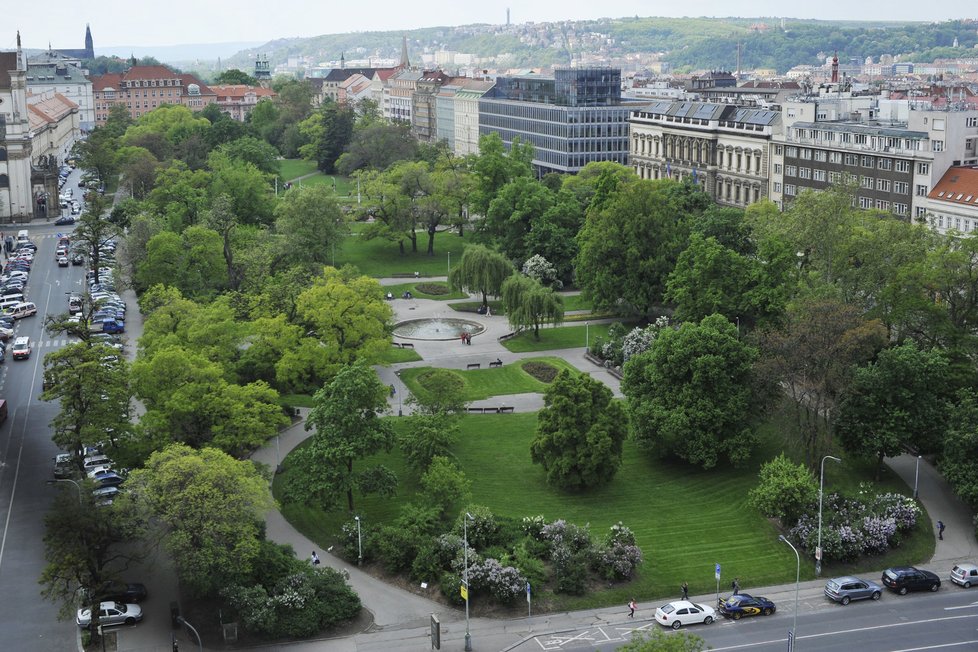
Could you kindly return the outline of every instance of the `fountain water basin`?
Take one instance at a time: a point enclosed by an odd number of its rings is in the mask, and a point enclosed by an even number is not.
[[[394,326],[393,335],[400,338],[421,340],[444,341],[459,339],[464,332],[474,336],[482,333],[487,329],[483,324],[469,320],[454,318],[424,318],[404,321],[398,323]]]

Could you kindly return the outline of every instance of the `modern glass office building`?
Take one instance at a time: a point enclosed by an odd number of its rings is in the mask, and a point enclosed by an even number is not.
[[[592,161],[612,161],[626,165],[628,160],[628,118],[636,103],[622,104],[620,70],[611,68],[573,68],[556,70],[553,77],[530,75],[498,78],[494,87],[479,100],[479,135],[498,133],[508,148],[516,138],[534,145],[534,165],[539,175],[550,172],[575,173]]]

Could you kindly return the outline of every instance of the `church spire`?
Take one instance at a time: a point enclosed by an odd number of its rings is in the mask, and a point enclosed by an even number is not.
[[[23,55],[22,48],[21,36],[19,30],[17,30],[16,41],[17,46],[16,57],[16,63],[18,71],[26,70],[24,63],[24,59]]]
[[[87,58],[94,58],[94,53],[93,40],[89,24],[86,24],[85,45],[86,54]]]
[[[402,44],[401,53],[400,68],[406,69],[410,67],[408,56],[407,45],[407,40],[406,35],[402,37]]]

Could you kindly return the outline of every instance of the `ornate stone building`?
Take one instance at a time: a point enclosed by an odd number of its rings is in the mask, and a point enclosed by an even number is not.
[[[772,136],[781,130],[780,112],[731,105],[681,101],[665,101],[655,103],[633,110],[629,119],[630,131],[629,163],[641,178],[649,179],[690,177],[720,204],[743,207],[767,197]]]

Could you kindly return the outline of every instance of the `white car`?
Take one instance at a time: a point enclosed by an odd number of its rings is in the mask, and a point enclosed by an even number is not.
[[[712,624],[715,619],[715,610],[709,606],[681,600],[669,603],[658,608],[655,614],[655,620],[662,625],[678,629],[684,625],[699,624]]]
[[[13,346],[13,356],[14,360],[27,359],[30,357],[31,351],[31,344],[28,337],[19,337],[15,339]]]
[[[142,619],[141,606],[134,604],[126,604],[110,601],[101,603],[100,608],[99,621],[101,625],[116,625],[121,624],[132,625]],[[78,609],[75,622],[81,627],[88,627],[91,623],[91,609]]]
[[[978,565],[970,563],[959,563],[954,566],[950,574],[950,578],[953,583],[958,584],[966,588],[973,586],[978,586]]]

